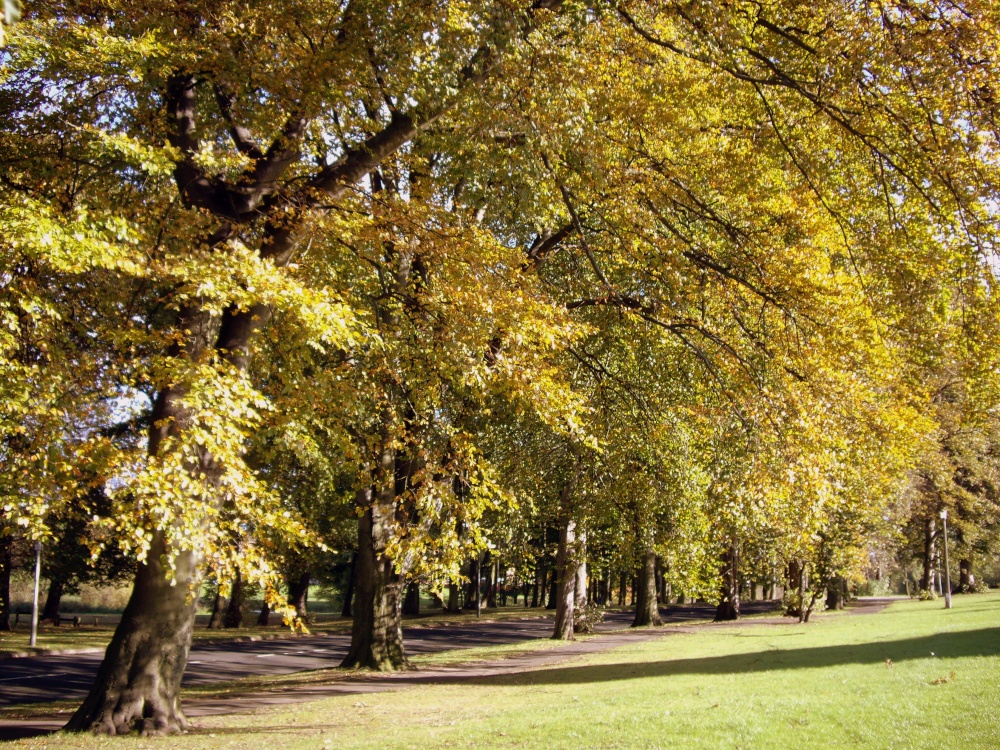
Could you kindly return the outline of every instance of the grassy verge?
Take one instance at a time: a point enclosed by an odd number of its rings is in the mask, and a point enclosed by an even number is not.
[[[37,640],[37,647],[33,649],[29,646],[30,636],[28,628],[22,623],[11,632],[0,633],[0,655],[7,653],[45,653],[51,651],[86,649],[102,649],[106,647],[114,631],[112,626],[94,626],[86,624],[76,628],[66,623],[60,626],[40,625]],[[406,627],[420,627],[445,624],[469,624],[479,621],[486,622],[550,616],[552,613],[540,608],[532,609],[510,607],[504,609],[484,610],[481,619],[477,619],[475,613],[447,614],[436,613],[402,618]],[[266,627],[256,626],[209,631],[200,621],[192,636],[196,642],[236,640],[246,638],[263,638],[290,637],[294,635],[288,627],[281,624],[279,618],[273,618],[277,623]],[[351,625],[350,619],[324,619],[311,624],[311,632],[349,632]]]
[[[194,732],[179,738],[108,740],[72,735],[14,742],[11,747],[47,746],[50,750],[129,747],[193,750],[222,747],[251,748],[278,742],[284,750],[300,748],[510,747],[525,748],[774,748],[779,747],[1000,748],[1000,594],[955,597],[955,610],[945,611],[941,602],[900,602],[882,613],[821,618],[813,624],[753,624],[705,628],[521,674],[400,690],[392,693],[341,696],[247,714],[199,719]]]

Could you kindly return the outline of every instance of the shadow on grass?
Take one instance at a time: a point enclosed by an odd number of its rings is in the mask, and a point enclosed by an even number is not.
[[[580,684],[688,674],[716,675],[830,667],[851,664],[878,664],[890,659],[895,663],[931,657],[948,658],[1000,655],[1000,627],[976,630],[944,633],[921,637],[856,644],[785,649],[699,658],[687,658],[646,662],[557,667],[489,678],[462,680],[466,684],[500,685],[511,684]]]

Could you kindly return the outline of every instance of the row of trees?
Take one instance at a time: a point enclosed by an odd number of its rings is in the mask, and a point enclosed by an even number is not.
[[[178,696],[202,576],[261,586],[269,608],[294,618],[280,583],[328,550],[355,552],[352,646],[344,666],[395,669],[407,666],[399,619],[408,584],[459,582],[482,550],[556,585],[556,636],[571,638],[586,603],[586,564],[636,577],[636,625],[656,623],[659,592],[720,599],[719,617],[737,617],[743,571],[782,571],[813,594],[864,566],[871,543],[953,508],[970,563],[995,549],[994,440],[998,330],[993,267],[997,225],[996,8],[989,4],[711,3],[302,0],[279,3],[85,1],[32,6],[9,32],[0,77],[0,429],[4,537],[60,538],[61,521],[74,513],[95,556],[112,549],[137,563],[133,592],[91,693],[67,726],[109,733],[178,731],[185,723]]]

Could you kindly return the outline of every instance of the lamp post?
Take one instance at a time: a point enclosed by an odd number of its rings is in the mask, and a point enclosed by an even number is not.
[[[941,509],[940,516],[943,522],[944,548],[945,588],[945,609],[952,609],[952,603],[950,579],[950,573],[948,553],[948,538],[947,523],[948,513],[947,509]]]
[[[36,555],[32,614],[30,636],[30,646],[35,648],[37,639],[38,613],[39,587],[40,582],[41,556],[42,545],[40,541],[34,542],[34,550]]]

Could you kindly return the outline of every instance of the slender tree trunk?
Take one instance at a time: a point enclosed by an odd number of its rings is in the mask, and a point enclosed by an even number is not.
[[[724,551],[721,561],[721,582],[720,599],[715,616],[715,621],[731,621],[739,619],[740,613],[740,594],[739,587],[738,554],[735,542]]]
[[[658,626],[662,624],[658,609],[658,605],[656,585],[656,556],[652,549],[648,549],[643,558],[642,565],[638,572],[638,580],[636,588],[636,610],[632,627],[653,626]]]
[[[557,587],[556,610],[553,639],[568,640],[573,639],[576,593],[576,587],[579,566],[575,558],[576,536],[576,521],[565,515],[561,523],[556,573]]]
[[[222,629],[224,624],[225,600],[221,593],[221,587],[214,598],[213,607],[207,627],[208,630]]]
[[[59,620],[59,611],[65,586],[64,581],[60,578],[54,578],[50,582],[46,597],[45,603],[40,618],[42,620],[58,624]]]
[[[806,621],[808,614],[806,610],[805,598],[806,582],[806,565],[803,563],[799,565],[798,574],[798,605],[799,609],[798,618],[800,623]]]
[[[558,592],[558,570],[553,570],[549,572],[548,597],[546,608],[548,610],[556,610],[557,606]]]
[[[402,608],[402,614],[409,616],[417,616],[420,612],[420,592],[418,583],[410,583],[406,588],[406,592]]]
[[[380,458],[380,474],[382,489],[377,495],[370,486],[358,492],[357,503],[366,510],[358,522],[358,550],[351,648],[340,666],[350,668],[364,668],[382,671],[406,670],[410,666],[404,651],[401,621],[403,576],[384,552],[390,536],[396,509],[395,494],[390,477],[394,477],[394,456],[386,449]]]
[[[539,560],[536,564],[534,580],[532,588],[530,607],[535,608],[539,606],[539,592],[544,590],[544,583],[545,573],[540,561]]]
[[[269,625],[270,607],[266,601],[262,604],[257,621],[257,625],[261,627],[265,627]]]
[[[639,577],[633,575],[630,595],[630,599],[629,606],[636,606],[637,602],[638,593],[639,585]]]
[[[346,585],[342,605],[341,616],[345,618],[352,618],[352,602],[354,594],[355,582],[355,573],[358,555],[355,551],[351,557]]]
[[[90,693],[66,726],[69,731],[89,730],[104,734],[125,734],[135,727],[145,734],[175,733],[184,730],[186,722],[180,703],[179,691],[190,645],[197,597],[193,594],[198,582],[197,571],[200,560],[191,552],[176,554],[172,586],[165,567],[165,545],[161,535],[156,535],[146,562],[139,566],[132,594],[109,646]]]
[[[296,617],[304,621],[308,615],[308,595],[311,577],[311,573],[307,570],[292,576],[289,576],[287,580],[288,594],[288,603],[296,609]]]
[[[229,602],[225,615],[224,626],[228,629],[241,627],[243,622],[243,584],[241,572],[237,568],[231,587]]]
[[[921,590],[931,592],[934,590],[936,582],[935,575],[935,552],[936,530],[936,520],[932,517],[925,520],[924,554],[923,557],[923,571],[920,586]]]
[[[495,563],[491,560],[487,560],[485,567],[486,580],[485,591],[481,593],[485,595],[485,607],[496,608],[496,588]]]
[[[574,600],[573,633],[589,632],[589,625],[581,616],[585,613],[588,603],[593,599],[588,599],[588,579],[593,577],[588,575],[588,567],[586,562],[587,548],[587,535],[585,530],[580,530],[577,535],[576,549],[570,549],[573,553],[568,562],[571,565],[575,565]]]
[[[477,584],[480,575],[479,566],[479,560],[477,556],[470,561],[469,574],[469,581],[466,589],[465,608],[473,610],[478,609],[478,602],[477,595],[480,593]]]
[[[619,575],[619,587],[617,605],[622,608],[625,604],[627,593],[627,575],[622,571]]]
[[[10,583],[12,563],[11,538],[7,536],[0,536],[0,632],[7,632],[11,630],[10,621]]]

